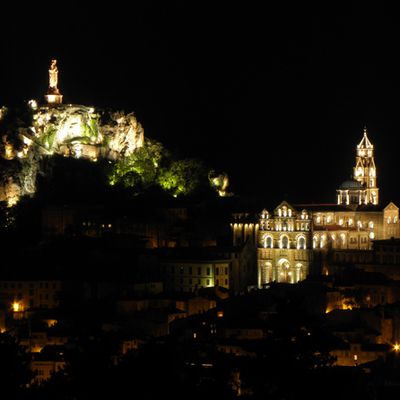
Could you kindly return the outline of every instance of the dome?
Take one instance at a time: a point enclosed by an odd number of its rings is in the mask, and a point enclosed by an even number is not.
[[[346,180],[340,185],[339,189],[344,190],[354,190],[363,189],[363,184],[358,181],[354,180]]]

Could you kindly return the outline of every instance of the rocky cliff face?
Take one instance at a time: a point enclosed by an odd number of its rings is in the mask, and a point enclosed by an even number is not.
[[[23,111],[23,118],[10,112],[4,107],[0,107],[0,132],[2,139],[0,146],[0,152],[2,159],[0,165],[0,201],[6,201],[10,207],[15,204],[21,196],[34,194],[36,190],[36,177],[39,170],[39,164],[42,157],[58,154],[68,157],[86,158],[96,162],[100,157],[115,161],[127,156],[143,145],[144,141],[144,130],[133,113],[126,114],[122,112],[99,111],[94,108],[78,105],[61,105],[54,107],[45,106],[37,107],[35,102],[31,101],[28,109]]]

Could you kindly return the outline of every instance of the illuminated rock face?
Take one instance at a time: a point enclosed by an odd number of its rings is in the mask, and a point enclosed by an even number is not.
[[[133,113],[126,115],[120,112],[100,114],[93,108],[83,106],[67,105],[55,107],[40,107],[34,114],[32,131],[36,139],[46,152],[51,154],[55,153],[68,156],[88,158],[94,160],[100,157],[115,160],[128,155],[143,145],[144,137],[144,132],[142,127],[135,117]],[[107,120],[104,124],[100,124],[100,119]]]
[[[129,155],[144,144],[144,130],[133,113],[127,114],[120,112],[100,112],[91,107],[76,105],[65,105],[37,107],[36,102],[32,100],[29,104],[32,114],[32,121],[30,126],[16,128],[16,132],[1,135],[0,152],[2,158],[8,161],[0,179],[0,201],[6,201],[10,206],[15,204],[20,196],[33,194],[36,190],[36,176],[38,171],[40,158],[44,155],[60,154],[67,157],[84,158],[94,161],[103,158],[116,161]],[[4,116],[7,110],[0,107],[0,121]]]

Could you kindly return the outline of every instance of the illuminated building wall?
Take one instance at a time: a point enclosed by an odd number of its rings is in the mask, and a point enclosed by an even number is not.
[[[180,260],[175,261],[162,262],[163,273],[166,278],[166,291],[189,292],[193,292],[197,289],[216,286],[220,286],[229,289],[230,279],[229,280],[230,264],[229,260],[195,261]]]
[[[387,239],[391,237],[399,237],[400,233],[399,216],[399,209],[394,203],[390,202],[384,209],[374,206],[358,206],[354,209],[348,209],[342,206],[328,205],[319,205],[311,204],[302,206],[309,208],[313,215],[313,248],[317,250],[320,249],[344,249],[367,250],[372,249],[372,241],[378,239]]]
[[[299,211],[286,202],[282,202],[274,211],[271,216],[267,210],[263,210],[260,217],[258,236],[258,286],[260,287],[273,281],[289,283],[296,283],[306,278],[308,274],[312,260],[312,222],[310,213],[306,210]]]

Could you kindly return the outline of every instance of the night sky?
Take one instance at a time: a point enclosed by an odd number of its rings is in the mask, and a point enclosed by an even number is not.
[[[379,186],[384,201],[393,200],[400,204],[400,189],[397,176],[400,170],[398,151],[400,67],[398,59],[400,21],[393,9],[346,2],[342,9],[334,2],[321,8],[285,2],[273,7],[265,2],[266,10],[252,3],[216,2],[168,1],[163,6],[147,1],[132,3],[132,10],[117,2],[92,8],[73,2],[53,3],[56,7],[53,15],[43,15],[38,7],[27,9],[22,3],[11,10],[3,10],[0,28],[0,104],[11,105],[32,98],[42,99],[47,87],[48,69],[51,58],[58,58],[60,89],[66,102],[134,111],[144,127],[146,136],[159,140],[182,157],[199,157],[218,170],[227,172],[231,179],[231,189],[236,193],[256,195],[270,203],[284,199],[297,202],[335,202],[335,190],[341,182],[349,178],[354,164],[355,146],[361,139],[363,126],[367,125],[371,141],[375,144]]]

